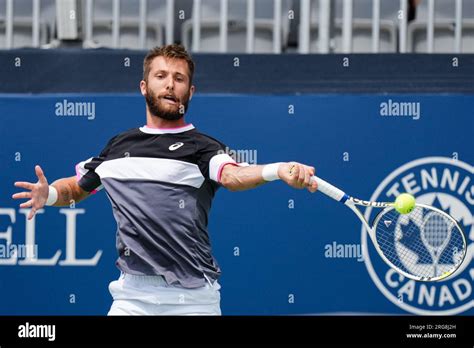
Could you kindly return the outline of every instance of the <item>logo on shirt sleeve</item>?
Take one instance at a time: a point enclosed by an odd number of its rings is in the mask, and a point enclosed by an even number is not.
[[[177,142],[177,143],[170,145],[169,148],[170,151],[174,151],[183,146],[185,144],[181,142]]]

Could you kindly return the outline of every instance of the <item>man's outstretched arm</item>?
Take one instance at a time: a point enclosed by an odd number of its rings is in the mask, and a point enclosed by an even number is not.
[[[38,183],[22,182],[15,182],[14,186],[29,190],[23,192],[17,193],[12,196],[13,199],[30,199],[26,202],[20,204],[20,208],[31,208],[30,214],[28,216],[28,220],[32,219],[36,212],[38,210],[42,208],[46,205],[63,206],[69,206],[71,201],[78,202],[88,197],[90,193],[82,189],[78,184],[75,176],[59,179],[52,183],[51,188],[48,184],[48,182],[40,166],[38,164],[35,168],[35,172],[38,178]]]
[[[314,167],[295,162],[289,162],[287,163],[276,163],[268,165],[262,165],[241,167],[230,164],[225,165],[221,172],[220,181],[223,186],[232,191],[237,191],[251,189],[273,180],[281,179],[290,186],[299,189],[306,188],[311,192],[317,191],[317,181],[311,182],[310,178],[314,175],[315,171]]]

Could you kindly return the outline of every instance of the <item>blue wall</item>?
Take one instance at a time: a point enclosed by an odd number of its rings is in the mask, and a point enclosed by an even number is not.
[[[472,222],[474,189],[473,164],[474,95],[340,95],[268,96],[199,94],[193,99],[187,117],[197,128],[227,144],[229,148],[257,155],[257,163],[294,160],[316,166],[317,174],[357,197],[385,200],[391,184],[404,182],[413,189],[420,188],[416,195],[428,199],[436,192],[444,208],[462,216],[471,248],[473,239]],[[361,245],[361,224],[351,212],[322,195],[292,189],[278,181],[250,191],[232,193],[221,188],[214,201],[209,226],[215,255],[222,268],[222,308],[224,314],[400,313],[431,314],[473,314],[472,264],[472,247],[466,268],[454,278],[438,284],[411,283],[392,275],[368,244],[369,261],[364,262],[346,253],[343,257],[330,257],[333,246],[340,247]],[[74,164],[98,153],[110,137],[122,131],[145,124],[144,98],[135,94],[95,95],[90,94],[44,95],[0,95],[0,158],[2,165],[0,176],[0,234],[11,227],[13,244],[25,242],[25,216],[10,197],[17,190],[12,183],[17,180],[34,181],[34,164],[40,164],[50,182],[62,177],[75,175]],[[0,315],[25,314],[105,314],[112,302],[106,286],[119,275],[115,265],[115,224],[108,199],[103,192],[74,207],[85,211],[76,217],[76,258],[91,259],[99,249],[103,252],[96,266],[48,266],[0,265]],[[51,258],[57,250],[61,250],[60,260],[64,260],[66,251],[66,216],[57,208],[50,207],[36,217],[34,226],[40,259]],[[95,118],[56,116],[54,104],[65,100],[95,103]],[[381,104],[390,101],[420,103],[420,117],[400,116],[380,116]],[[422,170],[435,170],[440,178],[438,187],[422,187],[419,175]],[[459,180],[454,189],[442,184],[441,176],[457,173]],[[466,176],[472,180],[461,194],[457,191]],[[427,303],[425,293],[433,294],[433,303]]]

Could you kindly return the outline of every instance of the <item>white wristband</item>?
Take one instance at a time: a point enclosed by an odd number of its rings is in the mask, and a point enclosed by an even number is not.
[[[278,169],[281,163],[282,162],[277,162],[279,163],[275,163],[269,164],[264,166],[262,172],[262,176],[265,181],[272,181],[280,179],[278,175]]]
[[[54,187],[50,185],[49,187],[49,191],[47,200],[45,204],[47,206],[52,206],[57,201],[58,197],[58,193],[55,187]]]

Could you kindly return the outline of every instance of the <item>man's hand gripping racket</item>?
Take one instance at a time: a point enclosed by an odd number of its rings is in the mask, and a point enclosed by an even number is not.
[[[316,181],[319,191],[350,208],[361,220],[377,251],[383,260],[391,267],[408,278],[420,281],[437,281],[451,276],[461,265],[466,255],[467,245],[464,233],[459,223],[450,215],[434,207],[422,204],[415,203],[412,211],[403,215],[395,209],[395,202],[376,202],[364,201],[350,196],[338,188],[316,176],[312,176],[311,181]],[[382,209],[375,218],[371,227],[357,206],[381,208]]]

